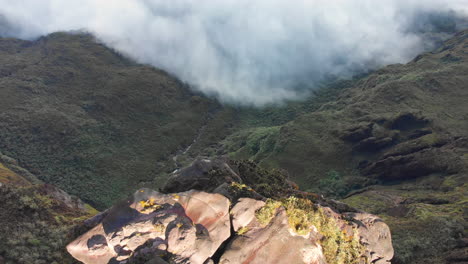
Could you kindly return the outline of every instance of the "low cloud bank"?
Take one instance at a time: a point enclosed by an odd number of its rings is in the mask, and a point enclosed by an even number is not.
[[[421,52],[431,48],[441,39],[467,25],[465,18],[468,14],[468,2],[464,0],[344,0],[340,1],[312,0],[287,1],[283,0],[114,0],[41,0],[0,0],[0,35],[28,39],[58,31],[85,30],[95,34],[100,41],[139,62],[150,64],[170,72],[196,89],[230,103],[260,105],[302,98],[322,81],[333,76],[345,77],[388,64],[406,62]]]

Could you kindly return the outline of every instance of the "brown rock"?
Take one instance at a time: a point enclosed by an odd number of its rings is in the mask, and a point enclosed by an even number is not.
[[[82,262],[86,264],[95,264],[108,263],[112,258],[117,256],[117,254],[110,246],[107,242],[102,224],[100,224],[97,226],[78,238],[67,246],[67,250],[73,257]]]
[[[232,223],[234,231],[238,231],[240,228],[245,227],[255,219],[255,212],[259,209],[265,205],[265,202],[248,198],[241,198],[231,211],[230,213],[232,217]]]
[[[237,227],[241,226],[249,228],[247,232],[235,237],[232,242],[228,245],[220,260],[220,264],[237,263],[261,264],[266,263],[295,263],[326,264],[321,247],[313,235],[304,236],[298,235],[291,231],[289,227],[286,211],[282,207],[278,209],[276,214],[271,221],[266,227],[261,227],[252,215],[258,206],[263,204],[251,199],[242,199],[232,210],[233,217]],[[252,206],[249,210],[248,206]]]
[[[223,183],[241,182],[239,175],[222,159],[209,160],[207,159],[198,159],[189,166],[175,172],[171,176],[163,187],[163,191],[168,193],[185,191],[193,189],[211,192]],[[218,175],[212,175],[213,171],[218,171]],[[221,175],[222,173],[222,177],[218,177]]]
[[[153,255],[157,252],[165,252],[173,255],[172,259],[173,263],[202,263],[213,255],[219,247],[230,235],[229,200],[221,195],[194,191],[166,195],[147,189],[141,189],[135,193],[133,197],[111,208],[98,225],[68,245],[67,249],[72,256],[87,264],[107,263],[112,259],[113,263],[120,263],[126,261],[130,256]]]
[[[368,263],[383,264],[389,264],[394,254],[392,243],[390,230],[388,226],[384,223],[382,219],[378,218],[377,216],[366,213],[348,213],[344,215],[352,218],[354,223],[358,223],[357,226],[358,232],[361,238],[361,242],[366,246],[366,254],[368,259]]]

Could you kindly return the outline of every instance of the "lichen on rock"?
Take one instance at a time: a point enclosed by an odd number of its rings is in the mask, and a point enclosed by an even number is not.
[[[210,185],[205,187],[228,196],[197,190],[164,194],[148,189],[140,189],[131,197],[108,210],[104,217],[96,222],[95,227],[68,245],[67,250],[77,259],[87,264],[102,263],[145,263],[150,260],[156,263],[227,263],[292,263],[335,264],[388,263],[393,255],[393,251],[389,229],[378,217],[353,210],[339,203],[297,190],[291,183],[274,197],[265,197],[243,182],[245,172],[221,160],[213,161],[203,160],[204,165],[200,166],[196,160],[190,167],[181,170],[183,174],[176,174],[169,180],[170,186],[176,187],[182,190],[209,175],[218,186]],[[280,174],[276,174],[277,180],[286,184],[287,180]],[[254,174],[257,167],[247,164],[250,168],[249,175]],[[190,178],[189,171],[197,171],[196,177]],[[269,171],[263,170],[263,175],[267,175]]]

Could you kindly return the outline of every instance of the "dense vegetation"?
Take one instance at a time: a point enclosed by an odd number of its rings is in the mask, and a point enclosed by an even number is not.
[[[73,263],[74,261],[66,251],[65,247],[79,232],[78,224],[97,213],[97,211],[88,205],[82,204],[75,198],[70,197],[66,194],[52,186],[41,184],[32,184],[22,176],[12,171],[8,167],[16,168],[14,164],[8,163],[4,164],[0,163],[0,201],[0,233],[3,237],[0,241],[0,262],[8,264],[46,264]],[[7,159],[3,155],[1,159]],[[27,172],[23,168],[22,173]]]
[[[57,33],[32,42],[7,39],[0,39],[0,147],[7,155],[17,158],[22,166],[34,173],[43,181],[55,184],[72,194],[78,195],[83,199],[102,209],[108,207],[117,199],[124,197],[140,183],[152,181],[157,173],[173,170],[173,164],[167,162],[176,151],[191,143],[198,130],[209,116],[218,106],[207,99],[191,93],[186,86],[162,71],[133,63],[93,40],[92,36]]]
[[[468,166],[468,121],[468,94],[466,89],[468,66],[466,52],[468,32],[464,31],[445,43],[437,51],[420,55],[406,65],[392,65],[352,81],[333,83],[322,89],[316,97],[307,101],[259,110],[237,110],[235,129],[214,146],[203,146],[203,140],[199,141],[186,156],[197,155],[201,152],[209,156],[224,154],[237,159],[251,159],[268,168],[284,168],[301,189],[325,194],[332,197],[342,198],[351,205],[383,217],[393,230],[396,252],[395,263],[443,263],[460,261],[467,258],[466,251],[467,223],[466,219]]]

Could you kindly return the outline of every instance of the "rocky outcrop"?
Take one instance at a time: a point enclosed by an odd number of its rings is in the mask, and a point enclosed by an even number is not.
[[[223,157],[211,159],[197,159],[190,165],[172,174],[167,181],[161,190],[166,193],[173,192],[179,192],[194,189],[210,192],[220,193],[232,200],[242,197],[248,197],[258,199],[266,199],[265,197],[275,198],[282,197],[293,194],[297,192],[297,185],[287,179],[283,173],[277,170],[268,171],[260,167],[255,163],[250,161],[236,161]]]
[[[227,195],[204,192],[202,184],[198,190],[165,194],[148,189],[141,189],[128,199],[116,205],[91,221],[95,224],[93,228],[68,245],[67,249],[73,257],[87,264],[112,263],[290,263],[310,263],[314,264],[337,263],[341,264],[360,263],[389,263],[393,255],[390,230],[382,220],[373,215],[358,211],[344,212],[347,207],[341,204],[298,191],[293,188],[286,190],[292,194],[272,199],[257,192],[242,181],[244,177],[241,163],[230,164],[225,160],[199,160],[172,177],[165,188],[191,188],[210,174],[212,185],[204,185],[214,192],[220,192]],[[193,178],[190,177],[190,171],[195,173]],[[229,183],[224,181],[236,179]],[[315,197],[314,203],[309,199]]]
[[[82,236],[67,246],[67,250],[77,259],[85,263],[97,264],[102,263],[126,263],[130,259],[142,258],[151,259],[155,256],[163,255],[168,259],[177,263],[202,263],[213,255],[220,246],[230,235],[229,200],[221,195],[194,191],[170,194],[163,194],[147,189],[140,189],[131,198],[113,207],[102,220],[99,224]]]
[[[366,165],[361,168],[361,172],[365,175],[378,178],[389,181],[406,179],[410,179],[437,173],[448,174],[455,174],[465,170],[465,167],[462,154],[465,138],[449,138],[432,133],[422,136],[418,138],[405,141],[384,152],[377,160]]]
[[[345,215],[354,221],[357,225],[357,231],[361,238],[361,242],[366,245],[366,249],[367,257],[371,263],[382,264],[390,262],[389,256],[393,256],[394,252],[393,247],[390,241],[390,231],[387,225],[378,217],[374,215],[366,213],[346,213]]]
[[[193,189],[202,189],[209,192],[226,182],[240,182],[241,180],[237,173],[222,159],[213,160],[205,159],[197,159],[192,165],[174,172],[166,183],[163,188],[163,192],[178,192]],[[223,177],[219,177],[213,172],[220,172],[221,170]]]
[[[447,133],[436,133],[429,126],[430,120],[418,113],[406,112],[387,119],[383,118],[369,122],[363,122],[349,127],[339,132],[341,139],[348,143],[352,144],[352,148],[356,156],[362,157],[369,156],[370,160],[360,160],[358,167],[364,177],[375,178],[385,181],[391,181],[411,179],[434,174],[455,174],[463,170],[464,165],[461,156],[466,138],[462,137],[452,136]]]
[[[221,257],[220,263],[224,264],[233,263],[250,263],[254,264],[269,263],[301,263],[324,264],[326,260],[316,232],[314,229],[304,235],[300,235],[290,230],[286,210],[282,208],[276,211],[270,222],[266,227],[262,227],[255,215],[256,211],[265,206],[265,202],[256,201],[248,198],[242,199],[234,207],[231,212],[233,219],[234,230],[240,235],[235,236],[226,248],[224,253]]]

